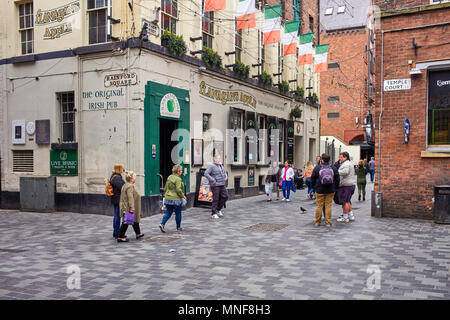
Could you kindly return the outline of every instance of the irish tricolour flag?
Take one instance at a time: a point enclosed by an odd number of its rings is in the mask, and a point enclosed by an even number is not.
[[[255,0],[239,0],[237,7],[236,16],[237,23],[236,28],[237,30],[244,29],[252,28],[256,27],[255,16]]]
[[[296,54],[297,44],[298,35],[299,21],[292,21],[294,22],[289,22],[285,23],[285,28],[283,38],[283,56],[285,56],[289,54]]]
[[[268,7],[264,9],[264,22],[263,26],[264,40],[264,45],[274,43],[280,42],[281,18],[281,4],[276,6]]]
[[[324,45],[320,45],[316,46],[316,51],[314,57],[314,72],[317,73],[325,71],[327,71],[328,67],[327,59],[327,55],[329,44],[322,44]]]
[[[224,10],[226,6],[226,0],[205,0],[204,7],[204,12],[206,12]]]
[[[300,35],[299,46],[299,56],[298,65],[302,65],[311,64],[313,63],[313,45],[314,33],[310,33],[306,34]]]

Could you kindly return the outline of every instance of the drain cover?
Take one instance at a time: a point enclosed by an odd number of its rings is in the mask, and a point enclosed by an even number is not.
[[[171,237],[158,236],[154,237],[148,238],[141,240],[141,242],[146,242],[163,243],[169,243],[181,239],[177,237]]]
[[[245,229],[253,231],[270,231],[268,232],[276,231],[280,230],[290,225],[286,224],[268,223],[267,223],[260,223],[244,228]]]

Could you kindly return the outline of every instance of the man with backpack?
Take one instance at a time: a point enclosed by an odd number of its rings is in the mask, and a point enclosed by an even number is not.
[[[321,163],[314,168],[311,178],[311,182],[316,192],[316,203],[317,205],[315,215],[315,227],[319,226],[321,222],[322,212],[323,207],[325,206],[325,223],[326,227],[331,227],[331,213],[334,194],[339,186],[340,180],[338,170],[329,164],[330,156],[324,153],[321,157]]]

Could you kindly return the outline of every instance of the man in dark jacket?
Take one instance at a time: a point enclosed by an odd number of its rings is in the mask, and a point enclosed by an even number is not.
[[[227,174],[222,164],[220,155],[216,155],[214,159],[214,163],[208,166],[207,170],[205,171],[204,176],[210,181],[211,190],[213,194],[212,211],[212,219],[217,219],[224,216],[221,210],[224,206],[228,198],[228,193],[225,185],[228,178]]]
[[[325,205],[325,225],[330,228],[331,224],[331,211],[334,194],[338,188],[340,180],[338,170],[334,166],[330,166],[329,162],[330,160],[330,155],[323,153],[321,159],[321,164],[316,166],[313,171],[311,178],[311,182],[316,192],[316,205],[317,203],[316,211],[315,226],[317,227],[321,224],[322,209]]]

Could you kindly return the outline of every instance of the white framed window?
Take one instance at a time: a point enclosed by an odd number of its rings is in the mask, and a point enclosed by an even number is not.
[[[176,27],[178,19],[178,1],[176,0],[161,0],[161,32],[164,32],[164,30],[168,30],[174,34],[176,34]]]
[[[331,8],[327,8],[325,12],[325,15],[332,15],[333,11],[333,7],[329,7]]]
[[[88,31],[89,35],[89,44],[103,43],[108,41],[108,35],[110,35],[110,24],[108,18],[108,14],[110,10],[109,2],[112,0],[87,0],[87,12],[89,19]]]
[[[60,117],[61,129],[61,142],[72,142],[76,141],[75,138],[75,109],[74,92],[63,92],[61,93],[57,93],[57,98],[59,102],[60,107],[60,111],[61,119]]]
[[[240,30],[236,30],[235,33],[235,59],[241,61],[242,57],[242,29]]]
[[[203,41],[202,45],[207,47],[211,49],[213,49],[214,29],[214,13],[212,10],[211,12],[207,12],[203,14],[202,21],[202,37]],[[204,1],[202,1],[202,8],[204,8]]]
[[[33,7],[33,3],[32,2],[19,5],[19,27],[21,50],[21,54],[29,54],[34,52],[33,44],[34,32]]]
[[[337,14],[341,14],[345,12],[346,7],[345,5],[343,6],[339,6],[337,12]]]

